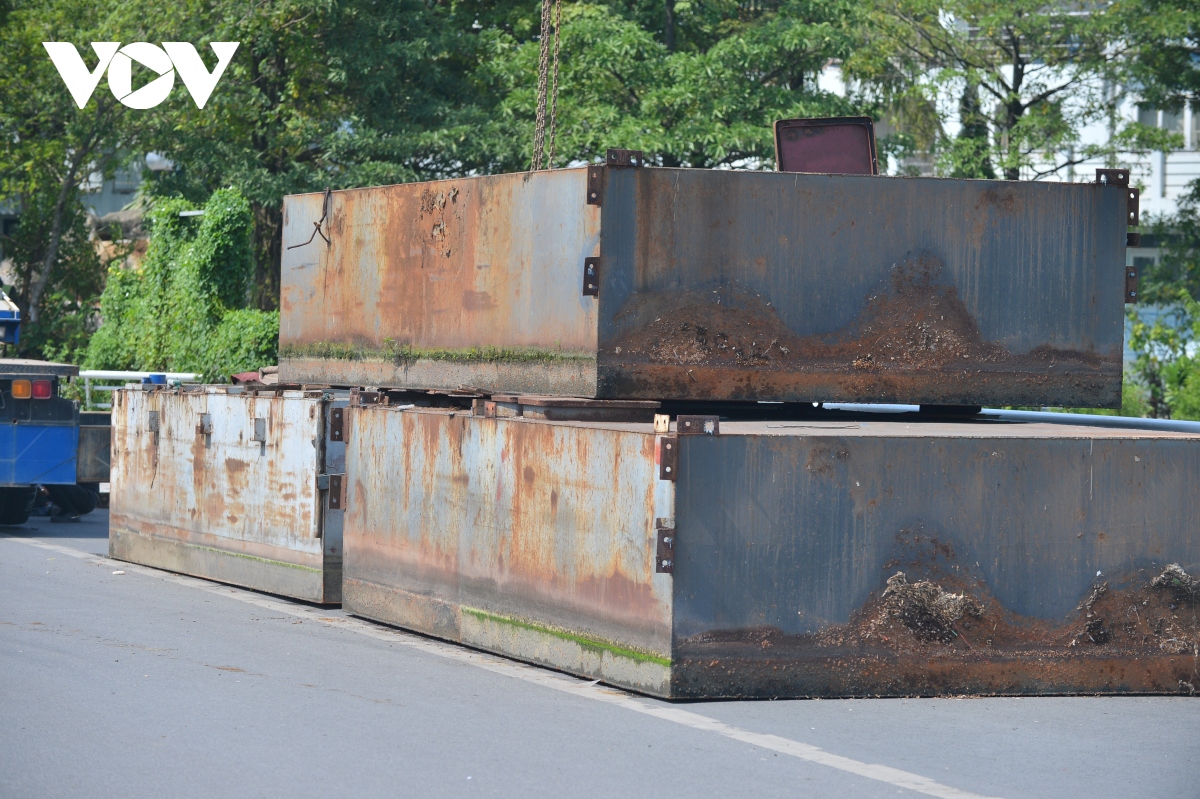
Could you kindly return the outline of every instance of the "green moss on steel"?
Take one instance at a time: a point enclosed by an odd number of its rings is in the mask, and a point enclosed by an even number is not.
[[[280,355],[284,358],[311,358],[337,360],[394,362],[398,366],[417,361],[433,361],[467,363],[556,363],[595,362],[594,354],[536,348],[475,347],[451,349],[432,349],[393,344],[385,340],[385,347],[373,347],[354,345],[337,342],[321,342],[299,345],[294,344],[281,347]]]
[[[639,662],[653,663],[668,668],[672,665],[672,661],[659,655],[636,650],[562,630],[466,606],[459,606],[462,612],[478,619],[544,634],[575,643],[585,649],[598,652],[605,652]]]
[[[245,554],[201,545],[184,543],[184,546],[195,549],[207,551],[221,555],[245,559],[274,566],[284,567],[319,574],[321,573],[321,569],[255,556]]]

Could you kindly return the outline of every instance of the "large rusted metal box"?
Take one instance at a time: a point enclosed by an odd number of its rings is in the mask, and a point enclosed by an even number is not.
[[[300,383],[446,389],[606,398],[908,402],[917,404],[1119,406],[1127,223],[1137,223],[1136,192],[1123,186],[599,166],[291,196],[284,200],[280,379]]]
[[[349,396],[335,392],[288,390],[248,390],[242,387],[202,386],[176,388],[132,386],[113,393],[109,553],[116,558],[319,603],[340,602],[342,569],[341,510],[328,496],[340,496],[344,467],[343,412]]]
[[[1098,692],[1186,692],[1196,685],[1200,638],[1196,604],[1200,596],[1200,435],[1045,424],[824,421],[719,423],[716,435],[657,434],[650,424],[556,422],[375,406],[349,409],[343,606],[357,614],[650,694],[679,698]]]

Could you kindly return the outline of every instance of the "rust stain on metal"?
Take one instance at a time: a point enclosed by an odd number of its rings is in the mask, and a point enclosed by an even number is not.
[[[333,193],[333,246],[285,251],[282,282],[281,369],[287,379],[334,384],[445,388],[468,386],[480,393],[547,393],[607,398],[891,401],[942,404],[1119,405],[1124,233],[1126,189],[1092,185],[1050,186],[987,182],[603,167],[472,178]],[[319,216],[321,195],[287,197],[287,238],[300,234]],[[603,177],[604,208],[583,202],[591,174]],[[580,295],[580,269],[602,255],[604,265],[582,289],[598,299]]]
[[[1200,613],[1197,608],[1197,584],[1175,564],[1138,570],[1115,579],[1098,579],[1069,617],[1055,621],[1022,616],[1005,609],[966,568],[911,582],[899,571],[844,625],[832,625],[815,634],[790,636],[771,628],[704,633],[679,642],[675,686],[681,695],[727,696],[780,694],[826,696],[1069,693],[1195,693],[1200,677]]]
[[[690,293],[639,299],[638,317],[656,317],[616,342],[624,362],[700,366],[745,366],[793,371],[818,369],[848,372],[957,372],[967,360],[972,368],[1041,369],[1052,363],[1063,369],[1093,374],[1109,364],[1114,354],[1078,353],[1042,347],[1025,354],[1013,355],[997,344],[982,340],[977,324],[958,295],[955,287],[938,282],[942,264],[930,256],[894,266],[889,286],[869,295],[859,316],[844,330],[824,336],[798,337],[783,324],[774,308],[757,297],[721,291],[716,298]]]
[[[334,245],[326,252],[296,250],[285,255],[282,307],[285,313],[280,343],[285,351],[329,344],[360,352],[359,357],[385,357],[389,347],[439,351],[482,346],[586,349],[594,334],[594,313],[554,312],[554,306],[567,297],[578,298],[577,267],[598,241],[599,212],[571,214],[569,224],[562,224],[561,205],[582,205],[584,170],[562,170],[538,179],[542,194],[531,193],[522,174],[334,192]],[[312,196],[290,197],[287,204],[310,210]],[[527,312],[536,305],[542,311],[533,317]]]
[[[628,632],[645,646],[668,647],[666,586],[655,585],[651,527],[655,506],[654,436],[615,431],[577,437],[561,425],[515,421],[430,410],[396,410],[381,408],[355,408],[346,466],[355,476],[354,496],[347,500],[346,534],[346,579],[409,593],[428,593],[432,599],[555,624],[559,627],[620,640],[612,631]]]
[[[306,402],[297,391],[254,397],[232,394],[214,388],[203,391],[124,391],[113,412],[112,528],[319,568],[322,548],[315,533],[319,525],[316,480],[320,419],[309,416]],[[280,433],[263,442],[253,441],[255,419],[271,421],[271,429]],[[212,433],[200,433],[196,420],[209,416]],[[158,414],[158,431],[151,432],[146,420],[151,412]]]
[[[1013,392],[1034,391],[1048,384],[1074,384],[1081,396],[1095,393],[1097,387],[1113,384],[1119,398],[1119,382],[1112,379],[1121,352],[1077,352],[1043,345],[1019,355],[981,337],[979,327],[953,286],[941,281],[942,264],[930,255],[894,265],[888,284],[866,297],[861,312],[845,329],[821,336],[797,336],[780,320],[777,310],[759,296],[732,290],[641,295],[623,313],[644,321],[615,341],[602,355],[601,372],[609,376],[608,389],[643,396],[655,385],[660,393],[682,396],[745,398],[782,393],[801,396],[809,385],[812,397],[919,398],[926,402],[946,396],[986,396],[1003,385],[1013,385]]]

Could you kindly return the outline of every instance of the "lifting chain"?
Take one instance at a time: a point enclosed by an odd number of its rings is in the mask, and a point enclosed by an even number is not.
[[[555,151],[560,39],[560,31],[562,19],[561,0],[542,0],[538,90],[534,141],[531,171],[552,168]],[[546,146],[546,115],[548,102],[550,106],[549,147]]]

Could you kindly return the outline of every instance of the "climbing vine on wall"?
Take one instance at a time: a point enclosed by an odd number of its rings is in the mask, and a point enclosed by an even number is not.
[[[150,244],[140,267],[110,266],[106,287],[100,301],[101,324],[88,347],[85,368],[203,373],[205,381],[220,382],[234,374],[277,362],[279,314],[248,308],[254,267],[252,244],[253,219],[249,202],[237,189],[224,189],[213,192],[200,215],[180,215],[193,207],[181,199],[160,200],[148,215]]]

